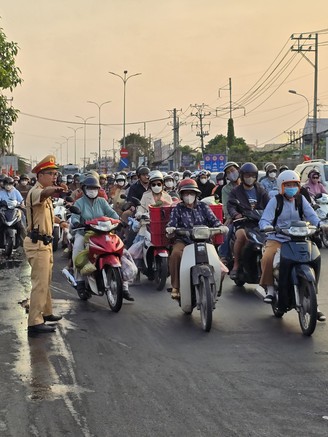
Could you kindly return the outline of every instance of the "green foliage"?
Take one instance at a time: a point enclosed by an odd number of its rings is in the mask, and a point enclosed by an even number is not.
[[[234,127],[233,119],[229,118],[228,123],[227,141],[227,145],[229,151],[233,145],[235,140]]]
[[[205,153],[216,154],[226,154],[228,151],[228,159],[239,162],[244,162],[248,160],[250,155],[250,150],[243,138],[238,138],[234,137],[233,143],[229,149],[227,148],[228,140],[226,136],[219,134],[208,142],[205,149]]]
[[[15,61],[18,51],[18,47],[16,43],[12,42],[8,42],[2,28],[0,28],[0,104],[0,155],[6,152],[11,142],[12,134],[10,127],[17,119],[18,111],[14,108],[11,105],[7,98],[2,94],[3,90],[9,90],[12,92],[15,87],[22,82],[20,75],[20,69],[15,66]]]

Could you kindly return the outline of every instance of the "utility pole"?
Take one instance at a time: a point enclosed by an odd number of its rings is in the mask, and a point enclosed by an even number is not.
[[[204,143],[204,137],[210,134],[209,133],[208,131],[203,131],[206,126],[210,127],[210,123],[206,123],[206,124],[203,123],[203,119],[208,116],[211,115],[211,112],[205,112],[205,106],[204,104],[200,105],[196,104],[191,106],[196,109],[195,113],[191,112],[191,116],[195,116],[199,119],[199,123],[193,124],[192,123],[192,127],[195,126],[197,130],[198,129],[199,129],[196,135],[200,137],[201,139],[201,146],[202,154],[203,156],[205,152]]]
[[[318,79],[318,33],[312,34],[304,34],[292,34],[290,39],[297,42],[291,47],[291,51],[296,51],[300,53],[310,64],[314,69],[314,88],[313,119],[312,142],[312,157],[316,159],[318,151],[317,126],[317,109]],[[307,52],[314,52],[315,56],[314,63],[304,54]]]
[[[180,124],[178,114],[181,110],[177,110],[175,107],[173,110],[169,110],[170,115],[172,116],[173,120],[174,121],[168,123],[173,126],[173,148],[174,152],[173,157],[174,157],[173,161],[174,169],[177,170],[179,169],[181,162],[180,158],[179,143],[179,132]]]

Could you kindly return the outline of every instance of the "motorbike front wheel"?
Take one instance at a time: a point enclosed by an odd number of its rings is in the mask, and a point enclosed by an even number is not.
[[[321,239],[323,244],[327,249],[328,247],[328,233],[326,233],[323,229],[321,233]]]
[[[314,331],[316,327],[317,319],[317,308],[316,287],[313,283],[308,281],[304,278],[300,278],[300,284],[298,289],[299,293],[300,307],[298,315],[299,317],[299,321],[303,334],[307,336],[311,336]]]
[[[209,278],[200,276],[199,281],[199,285],[197,285],[198,291],[199,301],[201,320],[202,327],[204,331],[209,332],[211,328],[212,324],[212,320],[213,302],[210,283],[209,282]]]
[[[119,268],[117,267],[106,266],[105,269],[106,274],[107,284],[105,284],[106,296],[110,307],[113,312],[117,312],[121,310],[123,299],[123,285],[121,273]]]
[[[7,235],[6,238],[5,248],[4,251],[4,255],[9,258],[11,255],[13,250],[14,244],[14,238],[11,236]]]
[[[168,258],[159,256],[156,256],[155,259],[155,278],[154,278],[157,290],[160,291],[164,289],[168,275]]]

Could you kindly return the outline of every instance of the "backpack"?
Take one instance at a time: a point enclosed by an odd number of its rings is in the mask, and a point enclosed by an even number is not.
[[[283,208],[283,196],[282,194],[278,194],[274,197],[276,197],[277,205],[275,211],[275,216],[272,225],[274,227],[276,226],[277,220],[281,213]],[[295,197],[295,209],[297,209],[299,213],[300,219],[301,220],[302,220],[304,215],[303,212],[303,203],[302,194],[298,193]]]

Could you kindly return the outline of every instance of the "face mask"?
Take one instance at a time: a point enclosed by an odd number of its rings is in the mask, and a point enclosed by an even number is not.
[[[131,179],[131,183],[129,184],[134,185],[136,183],[138,179]]]
[[[162,190],[162,186],[153,186],[155,187],[151,187],[151,190],[156,194],[160,193]]]
[[[21,185],[26,186],[28,183],[28,181],[26,180],[22,180],[20,183]]]
[[[239,176],[239,172],[238,171],[234,171],[232,172],[227,175],[227,179],[230,181],[234,182],[237,181],[237,180]]]
[[[276,172],[272,172],[268,174],[269,177],[273,179],[276,177]]]
[[[120,181],[117,182],[117,185],[122,186],[126,185],[125,184],[125,181],[120,180]]]
[[[5,184],[5,188],[7,191],[11,191],[13,189],[13,185],[11,184],[7,184],[6,186]]]
[[[291,198],[295,196],[298,192],[298,187],[285,187],[284,192],[287,197]]]
[[[207,178],[200,178],[200,182],[203,184],[205,184],[207,182]]]
[[[256,179],[255,177],[247,177],[249,178],[244,178],[244,182],[247,186],[251,186],[255,183]]]
[[[182,196],[183,201],[187,204],[193,204],[196,198],[196,195],[191,194],[189,195]]]
[[[174,185],[173,181],[167,181],[166,183],[165,181],[165,186],[168,188],[172,188]]]
[[[92,199],[96,198],[98,195],[98,190],[90,189],[86,189],[85,193],[87,197],[91,198]]]
[[[218,183],[218,185],[222,186],[224,182],[223,180],[219,180]]]
[[[179,176],[174,176],[174,179],[177,181],[179,181]]]

